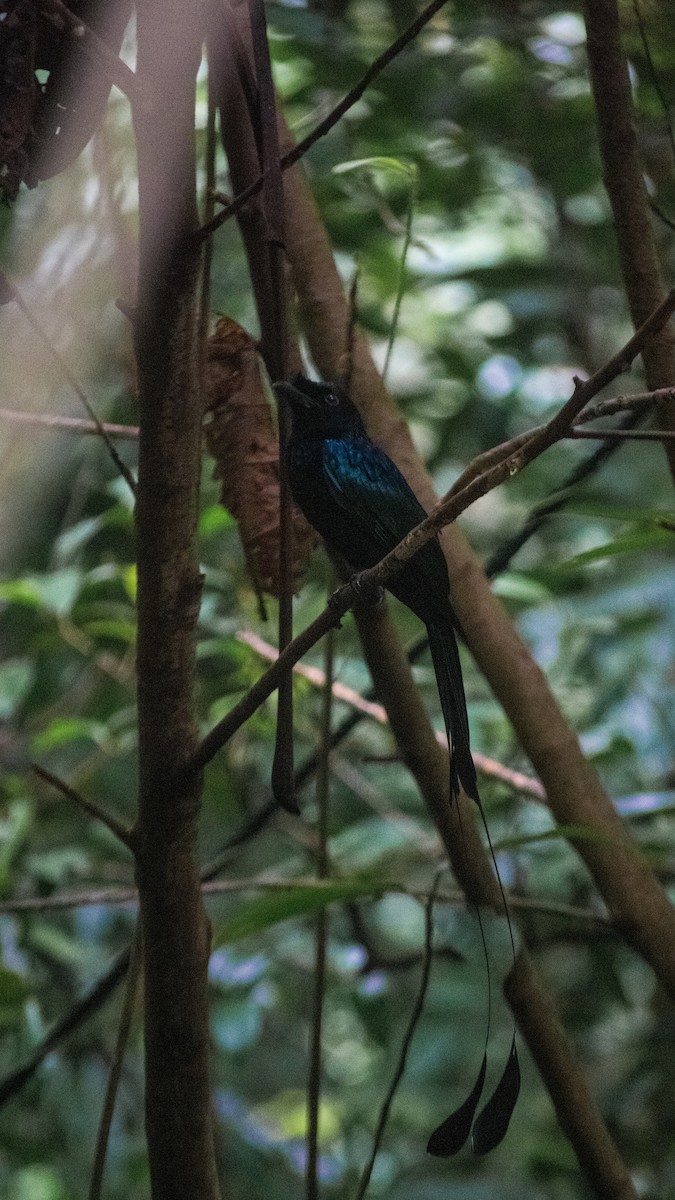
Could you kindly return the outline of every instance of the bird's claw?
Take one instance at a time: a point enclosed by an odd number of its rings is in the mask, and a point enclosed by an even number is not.
[[[376,608],[382,605],[384,598],[384,588],[380,585],[363,578],[367,572],[358,572],[349,580],[355,595],[357,604],[361,607],[368,608]]]
[[[342,605],[342,601],[341,588],[329,594],[327,602],[327,606],[332,609],[341,609]],[[339,618],[336,626],[339,630],[342,627],[340,619]],[[341,611],[339,615],[343,615]]]

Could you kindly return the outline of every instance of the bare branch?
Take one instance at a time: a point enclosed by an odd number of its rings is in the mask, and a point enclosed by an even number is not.
[[[629,430],[621,429],[599,430],[589,430],[576,427],[572,427],[567,437],[576,440],[585,439],[589,440],[638,441],[666,441],[675,439],[675,430]]]
[[[33,763],[30,768],[37,776],[60,792],[64,796],[107,827],[128,849],[133,850],[134,846],[134,840],[131,831],[124,827],[120,821],[97,804],[81,795],[78,791],[62,779],[38,764]]]
[[[625,411],[631,411],[637,408],[648,407],[655,403],[675,400],[675,387],[667,387],[648,392],[637,393],[630,395],[621,395],[603,400],[594,405],[590,406],[579,415],[578,420],[583,423]]]
[[[429,982],[433,957],[432,941],[433,937],[433,908],[440,872],[437,872],[425,906],[425,930],[424,953],[420,982],[418,991],[403,1039],[397,1065],[378,1118],[370,1157],[363,1171],[356,1195],[356,1200],[362,1200],[368,1188],[374,1165],[384,1132],[393,1100],[403,1075],[415,1030],[422,1014]]]
[[[486,776],[500,780],[517,791],[525,793],[546,804],[545,791],[538,780],[503,764],[479,752],[474,752],[473,756],[477,769]],[[389,721],[385,708],[379,703],[365,699],[357,692],[336,680],[331,687],[335,699],[345,703],[364,716],[370,717],[381,725],[388,725]],[[249,646],[268,661],[275,662],[280,652],[253,632],[240,630],[236,636],[238,640]],[[325,685],[325,675],[321,669],[298,662],[292,670],[320,689]],[[439,731],[436,737],[440,745],[447,746],[447,737]]]
[[[32,327],[57,363],[62,373],[80,400],[95,426],[97,432],[104,442],[117,469],[125,480],[134,496],[136,492],[135,479],[121,458],[82,387],[32,311],[17,288],[4,272],[0,270],[0,285],[9,292]]]
[[[112,993],[125,974],[128,966],[130,950],[128,946],[114,961],[112,965],[94,985],[52,1029],[34,1051],[27,1063],[4,1078],[0,1083],[0,1107],[18,1092],[34,1075],[45,1058],[63,1042],[73,1031],[81,1026],[89,1016],[96,1012]]]
[[[328,925],[326,909],[317,915],[315,930],[315,948],[312,1013],[307,1091],[307,1158],[305,1178],[306,1200],[319,1200],[319,1176],[318,1169],[321,1084],[323,1015],[326,986],[326,964]],[[330,740],[333,694],[334,634],[331,630],[325,641],[323,699],[321,718],[321,736],[317,767],[316,791],[318,811],[317,881],[326,879],[330,873],[328,851],[328,809],[330,785]]]
[[[57,893],[43,897],[27,897],[0,901],[0,915],[6,915],[104,905],[123,905],[139,901],[137,888],[105,888]],[[244,878],[206,881],[201,885],[204,896],[238,895],[248,892],[264,892],[287,891],[290,887],[309,890],[322,886],[315,876],[294,876],[276,879],[253,876]],[[608,916],[595,910],[530,896],[508,893],[508,901],[511,908],[585,922],[611,928],[613,923]],[[424,888],[412,887],[397,881],[377,880],[377,894],[400,894],[424,901],[430,893]],[[455,904],[464,904],[466,899],[463,891],[458,888],[446,887],[438,891],[437,901]]]
[[[110,436],[119,438],[123,440],[137,440],[139,432],[138,427],[91,421],[72,417],[0,408],[0,420],[40,427],[47,429],[63,430],[83,435],[100,435],[101,430]]]
[[[140,921],[137,921],[131,945],[131,953],[122,1010],[120,1015],[114,1053],[109,1072],[101,1118],[97,1135],[95,1157],[89,1192],[89,1200],[100,1200],[102,1189],[105,1163],[116,1098],[119,1086],[124,1057],[129,1037],[135,1004],[137,1000],[142,967],[142,935]]]

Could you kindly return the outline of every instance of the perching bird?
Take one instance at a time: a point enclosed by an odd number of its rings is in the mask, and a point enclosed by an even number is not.
[[[358,411],[341,388],[297,377],[289,384],[277,384],[275,389],[288,399],[292,417],[292,432],[288,451],[289,479],[294,500],[331,549],[336,550],[355,572],[374,566],[428,515],[395,464],[367,435]],[[478,802],[476,772],[470,752],[468,718],[458,651],[454,631],[457,622],[449,598],[449,581],[445,558],[436,539],[430,540],[387,585],[388,589],[419,617],[427,627],[446,728],[452,751],[452,791],[456,796],[460,782],[466,793]]]
[[[291,413],[291,435],[288,446],[289,483],[294,500],[329,548],[335,551],[357,572],[374,566],[428,515],[394,462],[368,436],[358,411],[344,390],[335,384],[313,382],[298,374],[291,382],[276,383],[275,390],[287,400]],[[481,807],[474,762],[471,756],[467,710],[455,631],[457,621],[449,597],[449,579],[445,560],[437,539],[430,540],[386,583],[390,591],[418,616],[426,625],[451,755],[451,791],[456,798],[460,786]],[[514,1042],[504,1075],[474,1126],[473,1147],[480,1154],[498,1143],[505,1133],[518,1092],[519,1074]],[[467,1139],[482,1089],[486,1058],[470,1098],[435,1131],[428,1146],[431,1153],[445,1155],[457,1152]]]

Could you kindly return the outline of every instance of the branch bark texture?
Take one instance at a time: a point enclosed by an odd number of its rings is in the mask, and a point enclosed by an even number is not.
[[[196,835],[201,786],[200,775],[186,776],[181,769],[194,750],[196,739],[193,705],[195,630],[201,587],[195,543],[200,460],[201,417],[196,329],[197,256],[191,236],[196,224],[194,125],[195,79],[201,55],[201,32],[192,12],[179,0],[138,0],[138,74],[146,100],[134,113],[138,155],[140,212],[139,300],[134,332],[139,384],[140,426],[137,506],[138,602],[139,815],[134,837],[145,960],[146,1121],[153,1200],[216,1200],[219,1195],[215,1166],[208,1064],[209,1043],[206,980],[210,935],[201,899]]]
[[[584,8],[587,33],[587,49],[605,183],[614,219],[621,270],[633,322],[637,328],[666,295],[654,236],[635,124],[628,67],[622,44],[618,0],[586,0]],[[675,334],[671,326],[663,329],[645,349],[643,356],[649,390],[671,387],[675,381]],[[670,398],[659,405],[659,420],[664,429],[675,430],[675,404]],[[666,441],[664,446],[672,472],[675,476],[675,448]]]

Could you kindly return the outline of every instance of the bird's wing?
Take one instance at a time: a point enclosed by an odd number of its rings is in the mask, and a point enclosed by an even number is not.
[[[324,443],[324,462],[325,478],[334,501],[353,519],[356,515],[367,524],[370,537],[380,544],[383,555],[396,546],[406,533],[422,521],[427,515],[402,474],[390,458],[376,444],[365,438],[327,439]]]
[[[349,543],[340,548],[347,561],[358,567],[372,565],[396,546],[407,533],[425,519],[427,514],[402,474],[385,452],[367,438],[327,439],[324,443],[324,478],[334,503],[342,509],[349,520]],[[416,553],[411,562],[387,585],[391,591],[427,623],[437,613],[446,614],[449,601],[449,584],[446,563],[437,538],[432,538]]]

